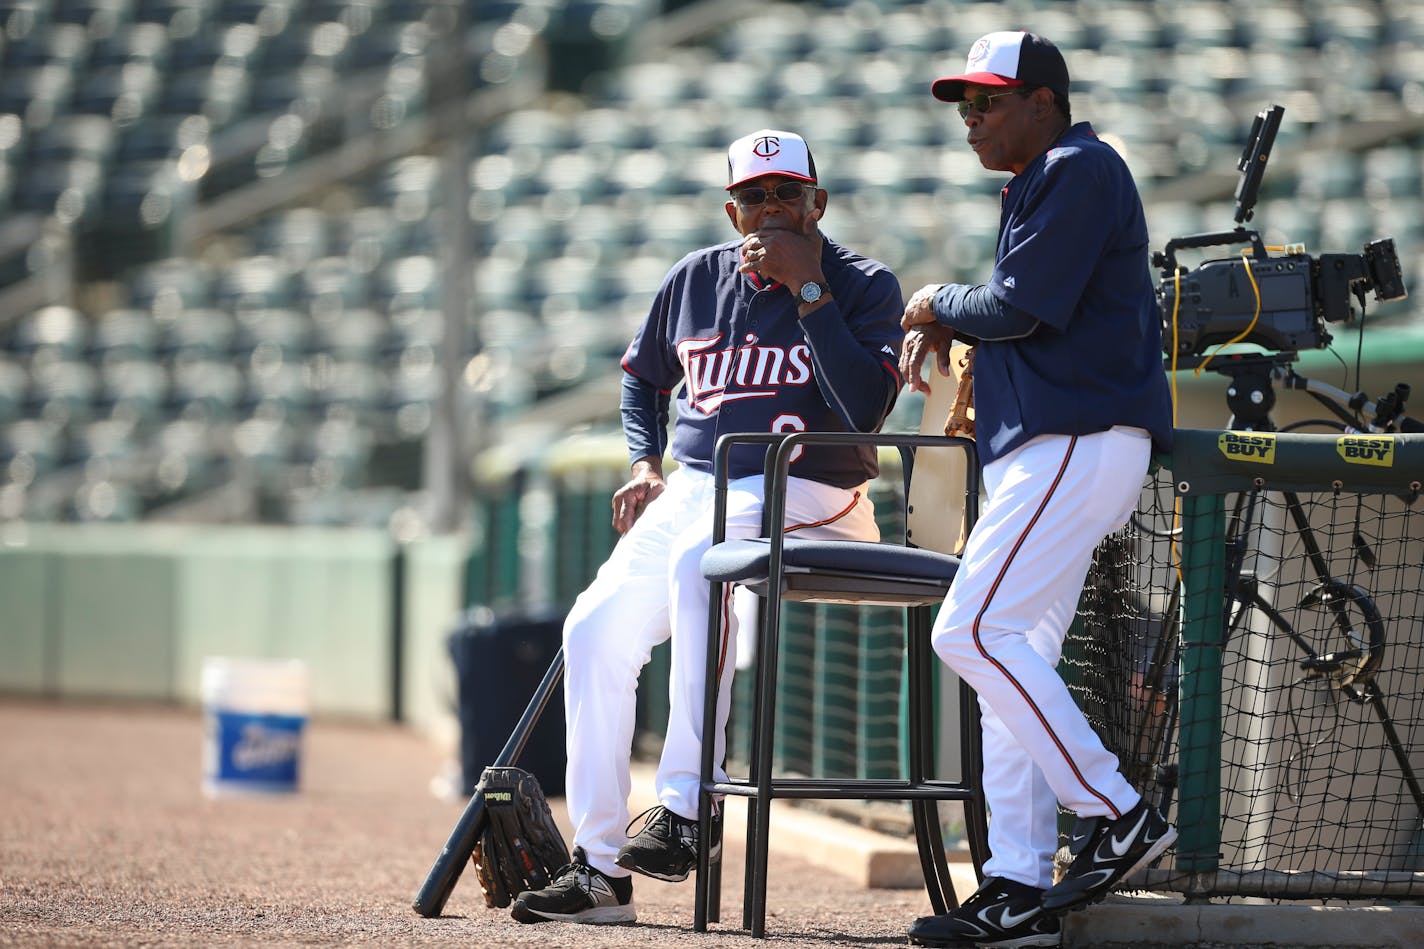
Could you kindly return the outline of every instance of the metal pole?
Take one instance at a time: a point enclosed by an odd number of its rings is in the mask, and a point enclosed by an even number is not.
[[[443,130],[442,193],[443,234],[441,254],[443,329],[439,354],[439,387],[424,448],[423,485],[429,499],[429,527],[436,534],[451,533],[460,527],[462,504],[468,496],[466,418],[461,401],[462,379],[466,365],[479,345],[469,327],[475,270],[471,260],[471,221],[467,210],[470,196],[468,175],[474,130],[463,128],[464,107],[455,111],[456,121]],[[437,86],[444,85],[451,100],[462,105],[469,99],[471,82],[466,0],[458,0],[453,6],[454,27],[445,69],[437,69]]]

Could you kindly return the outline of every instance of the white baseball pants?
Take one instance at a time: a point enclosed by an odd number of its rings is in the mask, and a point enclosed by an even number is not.
[[[1040,436],[984,468],[987,503],[969,538],[959,571],[937,620],[931,639],[938,655],[979,693],[983,724],[984,792],[990,813],[989,840],[991,855],[983,873],[1046,889],[1052,882],[1052,858],[1057,846],[1056,802],[1083,816],[1119,815],[1137,804],[1139,794],[1119,772],[1117,758],[1103,746],[1055,670],[1067,630],[1074,617],[1094,549],[1103,538],[1125,524],[1137,501],[1150,458],[1150,438],[1140,429],[1118,428],[1086,436]]]
[[[613,877],[630,875],[613,861],[627,837],[631,747],[635,724],[637,679],[653,648],[671,636],[670,718],[657,777],[659,802],[684,818],[696,819],[700,775],[703,699],[710,585],[700,571],[701,556],[712,545],[714,484],[712,475],[682,466],[668,475],[666,488],[621,539],[589,587],[577,599],[564,625],[567,743],[566,800],[574,830],[573,844],[584,848],[589,865]],[[879,533],[865,488],[845,489],[793,478],[788,485],[786,531],[824,539],[879,540]],[[760,535],[764,479],[759,475],[729,483],[726,537],[734,538]],[[724,601],[723,664],[718,705],[716,760],[723,759],[735,646],[735,614]]]

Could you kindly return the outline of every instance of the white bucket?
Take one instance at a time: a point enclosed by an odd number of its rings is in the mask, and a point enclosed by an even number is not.
[[[281,793],[297,791],[299,781],[302,733],[307,719],[309,681],[305,664],[298,660],[239,659],[212,657],[204,659],[201,684],[206,723],[203,788],[208,795]]]

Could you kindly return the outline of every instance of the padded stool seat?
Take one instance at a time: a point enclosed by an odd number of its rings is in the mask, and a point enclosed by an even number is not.
[[[854,572],[856,578],[869,581],[878,575],[889,581],[900,580],[912,595],[925,596],[927,586],[946,592],[960,564],[958,557],[930,550],[872,542],[803,540],[787,538],[782,545],[782,569],[784,574],[815,572]],[[710,581],[738,583],[762,593],[770,575],[771,546],[769,538],[750,538],[722,542],[707,551],[700,562],[703,575]],[[873,564],[873,571],[867,572],[867,564]],[[858,596],[855,603],[868,602]],[[788,585],[793,584],[795,579],[787,577]],[[794,598],[784,590],[784,598]]]

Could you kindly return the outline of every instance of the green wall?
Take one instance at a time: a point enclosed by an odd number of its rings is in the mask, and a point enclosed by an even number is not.
[[[399,546],[382,530],[148,525],[25,525],[9,527],[0,539],[0,690],[13,694],[84,698],[112,698],[199,703],[202,661],[209,656],[302,659],[309,665],[312,713],[378,719],[404,712],[407,720],[425,725],[447,706],[435,690],[447,665],[442,641],[462,603],[468,543],[461,537],[430,538]]]

